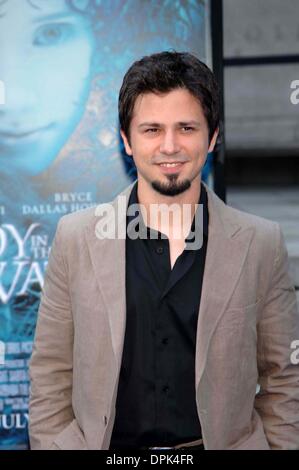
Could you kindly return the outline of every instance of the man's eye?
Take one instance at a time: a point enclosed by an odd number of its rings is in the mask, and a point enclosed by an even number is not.
[[[155,128],[149,128],[144,131],[147,133],[154,133],[158,132],[159,129]]]
[[[34,37],[33,44],[37,46],[42,46],[46,47],[53,46],[66,42],[73,34],[73,27],[71,24],[63,23],[55,23],[51,24],[43,25],[36,30]]]
[[[194,128],[190,126],[186,126],[182,127],[183,131],[186,132],[190,132],[194,130]]]

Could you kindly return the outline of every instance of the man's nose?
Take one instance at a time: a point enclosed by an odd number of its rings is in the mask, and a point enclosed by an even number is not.
[[[178,138],[173,130],[168,130],[170,131],[165,131],[165,133],[163,134],[160,146],[160,152],[167,155],[171,155],[179,152],[180,150],[180,146]]]

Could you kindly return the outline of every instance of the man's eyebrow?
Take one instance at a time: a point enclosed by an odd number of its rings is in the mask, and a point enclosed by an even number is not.
[[[186,127],[191,126],[200,127],[201,123],[199,121],[193,120],[189,120],[191,121],[182,121],[178,122],[178,125],[182,127]]]
[[[48,15],[40,16],[36,18],[34,18],[33,22],[36,23],[47,21],[51,21],[54,20],[67,18],[76,15],[76,13],[70,11],[68,12],[63,12],[50,14]]]
[[[138,125],[138,128],[145,127],[160,127],[161,125],[160,123],[154,122],[143,122]]]
[[[186,121],[180,121],[174,124],[181,127],[186,127],[191,126],[200,127],[201,123],[199,121],[193,120],[190,120]],[[138,128],[147,127],[159,127],[163,126],[163,124],[156,122],[143,122],[138,125]]]

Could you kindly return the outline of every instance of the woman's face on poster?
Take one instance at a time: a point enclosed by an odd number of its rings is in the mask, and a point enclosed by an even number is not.
[[[91,77],[91,61],[94,45],[92,29],[88,17],[76,11],[64,0],[0,0],[0,79],[5,85],[5,104],[0,106],[0,171],[12,166],[18,171],[34,175],[43,171],[50,165],[81,119],[89,92]]]

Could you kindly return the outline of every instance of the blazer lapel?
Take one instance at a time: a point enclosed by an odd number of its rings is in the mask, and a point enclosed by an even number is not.
[[[95,210],[95,215],[97,216],[92,224],[86,227],[85,233],[95,277],[104,302],[104,309],[108,317],[111,331],[112,344],[118,369],[120,369],[125,330],[126,316],[125,266],[125,235],[119,238],[117,234],[125,234],[126,228],[126,212],[129,196],[134,183],[133,183],[120,194],[117,197],[110,205],[115,215],[116,238],[104,238],[100,239],[97,234],[97,224],[100,219],[99,209],[105,206],[99,205]]]
[[[196,390],[200,382],[205,366],[210,341],[219,321],[224,313],[241,273],[251,241],[253,233],[251,228],[242,229],[240,225],[234,221],[226,205],[205,185],[208,195],[209,225],[209,231],[201,300],[197,328],[196,351]]]

